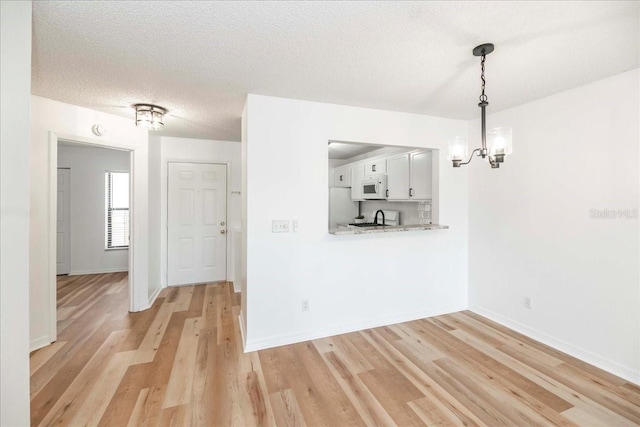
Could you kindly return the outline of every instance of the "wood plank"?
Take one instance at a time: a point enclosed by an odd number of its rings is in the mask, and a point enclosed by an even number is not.
[[[471,370],[478,369],[485,369],[491,372],[491,376],[499,376],[504,378],[509,382],[537,400],[556,411],[560,412],[571,407],[572,405],[540,386],[513,370],[481,352],[461,340],[456,339],[453,335],[442,330],[427,320],[420,321],[421,331],[435,343],[439,343],[442,350],[446,352],[448,358],[457,361],[457,363],[464,364]]]
[[[584,425],[633,426],[640,421],[640,387],[596,368],[470,312],[460,312],[250,353],[243,352],[238,322],[241,299],[228,282],[162,290],[150,310],[128,314],[128,281],[126,273],[58,277],[58,311],[65,319],[58,319],[60,342],[31,353],[32,425],[78,425],[125,426],[191,425],[200,426],[231,425],[243,426],[284,425],[342,426],[365,425],[492,426],[503,425]]]
[[[30,375],[32,375],[40,369],[51,357],[67,343],[67,341],[58,341],[41,349],[34,351],[30,356]]]
[[[191,396],[199,336],[202,318],[191,318],[185,320],[183,329],[178,346],[168,383],[163,408],[167,408],[187,404]]]
[[[175,311],[175,304],[166,303],[161,306],[154,320],[147,331],[143,340],[138,348],[132,364],[148,363],[153,361],[161,341],[164,335],[170,319],[170,314]]]
[[[71,420],[69,425],[80,425],[97,426],[102,416],[117,388],[130,362],[135,355],[135,351],[129,351],[115,354],[103,372],[97,377],[96,384],[89,393],[84,403],[81,408]]]
[[[129,331],[113,331],[109,336],[95,353],[85,366],[61,395],[38,424],[43,426],[57,424],[62,425],[69,424],[71,420],[80,409],[80,406],[84,404],[86,398],[91,389],[96,386],[97,377],[94,372],[100,372],[107,366],[119,345],[125,338]]]
[[[335,352],[328,352],[321,355],[331,370],[334,376],[352,403],[367,426],[392,426],[396,424],[380,403],[360,379],[359,377],[350,371],[346,365]]]
[[[304,420],[304,417],[296,400],[294,393],[289,389],[285,389],[270,395],[270,402],[273,409],[276,422],[276,425],[282,427],[303,427],[307,425]]]
[[[375,332],[368,330],[355,334],[349,334],[350,341],[359,348],[365,348],[364,353],[374,368],[373,370],[362,372],[358,376],[397,425],[424,425],[421,419],[406,404],[410,401],[420,399],[424,395],[391,363],[365,338]]]
[[[163,408],[160,418],[158,426],[161,427],[181,427],[190,425],[190,422],[186,405],[180,405],[167,408]]]
[[[403,347],[398,342],[388,343],[372,332],[367,338],[370,344],[384,357],[391,363],[417,388],[436,405],[443,411],[448,413],[464,425],[485,425],[480,418],[474,414],[473,409],[480,412],[481,408],[476,406],[473,399],[468,399],[464,392],[460,401],[460,387],[444,372],[429,360],[426,362],[415,356],[409,358],[398,349]]]
[[[443,411],[428,398],[425,397],[408,403],[408,405],[420,418],[427,426],[460,426],[465,425],[457,419],[451,419],[446,412]]]
[[[127,427],[137,427],[143,424],[145,416],[144,406],[149,394],[150,388],[145,388],[141,390],[137,399],[131,415],[127,424]]]

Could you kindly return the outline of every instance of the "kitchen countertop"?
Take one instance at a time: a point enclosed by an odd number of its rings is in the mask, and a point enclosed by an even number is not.
[[[395,225],[380,226],[360,227],[338,224],[338,227],[329,229],[329,234],[336,235],[349,235],[364,234],[396,232],[442,229],[448,229],[450,226],[435,224],[417,224]]]

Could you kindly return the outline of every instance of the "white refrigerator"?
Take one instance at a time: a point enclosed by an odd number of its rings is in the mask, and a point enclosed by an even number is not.
[[[338,224],[346,224],[353,223],[355,218],[358,214],[358,202],[351,201],[351,188],[329,188],[329,228],[336,228]]]

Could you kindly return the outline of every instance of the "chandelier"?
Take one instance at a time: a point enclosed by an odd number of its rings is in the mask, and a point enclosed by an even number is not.
[[[490,54],[494,49],[494,45],[490,43],[477,46],[473,50],[473,56],[481,56],[481,93],[479,97],[480,101],[478,105],[481,109],[481,128],[482,146],[473,150],[467,161],[463,161],[468,155],[466,138],[460,137],[456,137],[450,140],[448,146],[448,160],[452,161],[453,167],[459,167],[470,163],[473,158],[474,154],[488,160],[490,164],[491,168],[499,168],[500,164],[504,162],[505,156],[512,153],[512,129],[503,127],[491,129],[487,133],[486,126],[486,108],[489,104],[487,95],[485,93],[485,65],[486,55]]]

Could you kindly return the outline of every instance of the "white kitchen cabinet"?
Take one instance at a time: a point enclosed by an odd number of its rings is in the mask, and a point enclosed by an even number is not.
[[[432,195],[432,175],[431,152],[420,151],[422,152],[407,153],[391,157],[387,161],[388,189],[388,200],[405,201],[415,201],[431,199]]]
[[[387,159],[380,159],[371,161],[364,163],[365,171],[365,178],[373,177],[378,175],[387,173]]]
[[[432,198],[432,153],[424,151],[422,152],[410,153],[410,200],[426,200]]]
[[[388,184],[388,189],[387,200],[409,200],[410,178],[410,157],[408,153],[388,158],[388,166],[387,170]]]
[[[345,165],[334,168],[334,187],[351,187],[351,176],[350,165]]]
[[[365,168],[364,164],[356,164],[351,167],[351,200],[356,201],[364,200],[362,192],[362,182],[365,177]]]

